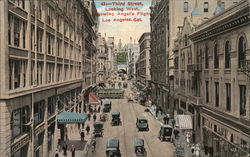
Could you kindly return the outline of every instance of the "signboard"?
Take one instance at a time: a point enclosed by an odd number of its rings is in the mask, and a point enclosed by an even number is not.
[[[127,60],[127,53],[117,53],[117,64],[126,64]]]

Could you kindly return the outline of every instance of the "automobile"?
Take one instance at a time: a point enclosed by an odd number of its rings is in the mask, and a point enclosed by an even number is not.
[[[172,134],[173,134],[173,130],[172,126],[168,125],[161,125],[159,133],[159,136],[158,136],[161,141],[167,140],[171,142],[173,141]]]
[[[109,100],[103,100],[102,103],[104,107],[103,108],[103,112],[110,112],[111,108],[111,101]]]
[[[131,102],[133,102],[133,99],[132,98],[128,98],[128,103]]]
[[[146,112],[150,112],[150,110],[151,109],[147,108],[143,111]]]
[[[113,112],[111,113],[112,119],[111,124],[112,126],[116,125],[120,125],[121,123],[120,116],[120,112]]]
[[[149,130],[148,121],[146,118],[142,117],[138,117],[137,116],[136,125],[138,129],[138,131],[144,130],[148,131]]]
[[[134,147],[136,156],[137,155],[146,155],[146,151],[144,145],[144,140],[140,138],[136,138],[134,142]]]
[[[108,139],[106,143],[106,156],[109,157],[120,157],[121,155],[119,147],[119,140],[115,138],[110,138],[112,139]]]
[[[103,136],[103,123],[101,122],[94,122],[93,127],[94,125],[94,134],[96,138],[98,136],[101,137]]]

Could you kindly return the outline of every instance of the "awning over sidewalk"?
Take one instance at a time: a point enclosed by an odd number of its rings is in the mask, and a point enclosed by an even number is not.
[[[183,129],[183,130],[187,129],[185,130],[193,129],[192,118],[190,115],[175,115],[174,120],[175,118],[175,126],[179,129]]]
[[[93,104],[91,105],[95,104],[96,104],[96,105],[101,103],[101,102],[94,94],[90,92],[89,95],[89,104]]]
[[[58,124],[69,124],[84,123],[87,119],[87,115],[85,114],[83,114],[75,112],[71,112],[63,111],[65,112],[61,112],[58,116],[57,114],[57,120]]]

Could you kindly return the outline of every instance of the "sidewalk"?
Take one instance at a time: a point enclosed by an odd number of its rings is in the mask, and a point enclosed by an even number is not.
[[[75,157],[86,157],[87,153],[87,152],[89,149],[90,148],[93,137],[94,128],[93,125],[94,121],[93,120],[93,115],[92,113],[90,121],[86,120],[84,127],[84,128],[82,128],[82,124],[79,131],[78,126],[78,124],[67,124],[68,138],[68,139],[66,142],[67,146],[68,144],[67,155],[69,157],[71,157],[71,148],[73,144],[76,150],[75,153]],[[80,132],[82,129],[84,130],[85,134],[85,136],[84,141],[81,141]],[[62,145],[61,143],[59,150],[59,157],[63,157],[63,154]],[[90,127],[90,131],[88,135],[86,131],[86,126],[89,125]],[[100,120],[99,119],[99,114],[101,113],[96,113],[97,119],[96,121]]]
[[[186,131],[180,131],[180,133],[178,135],[177,139],[174,139],[173,145],[174,143],[175,147],[178,145],[179,145],[184,148],[185,156],[186,157],[196,157],[196,156],[192,154],[191,149],[192,143],[188,144],[186,140],[186,138],[184,132]],[[165,123],[163,121],[163,117],[166,115],[162,114],[161,116],[156,117],[155,112],[155,110],[151,108],[150,107],[150,112],[161,124]],[[200,156],[198,157],[207,157],[209,156],[205,155],[204,149],[199,143],[200,147]],[[170,119],[169,124],[172,125],[172,119]],[[175,151],[174,149],[174,154],[175,156],[174,157],[178,156],[177,155],[176,156]]]

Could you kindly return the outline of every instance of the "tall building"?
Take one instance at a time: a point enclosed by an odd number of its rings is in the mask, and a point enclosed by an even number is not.
[[[98,33],[97,46],[97,58],[98,56],[97,65],[97,72],[98,74],[97,79],[97,83],[104,83],[106,81],[108,74],[107,75],[108,65],[108,46],[104,37],[101,36],[101,33]]]
[[[111,72],[114,71],[114,57],[115,59],[114,52],[114,37],[108,37],[107,43],[108,49],[108,58],[107,63],[108,61],[107,65],[108,77],[112,76],[111,75]]]
[[[249,42],[250,36],[250,0],[243,0],[223,11],[217,11],[215,16],[197,26],[194,32],[189,35],[189,37],[192,41],[194,43],[192,61],[188,63],[187,70],[190,71],[190,75],[195,75],[193,83],[197,93],[193,97],[189,99],[191,103],[195,101],[200,103],[193,105],[200,110],[199,116],[200,120],[196,127],[200,129],[202,143],[210,152],[214,156],[241,157],[249,155],[250,149],[250,92],[249,72],[247,76],[242,70],[249,69],[250,57],[250,46]],[[190,107],[187,105],[185,111]]]
[[[136,70],[136,63],[138,59],[140,54],[139,49],[139,44],[137,43],[129,43],[124,46],[125,53],[126,52],[128,57],[127,58],[128,76],[128,78],[135,78]]]
[[[151,80],[152,96],[153,102],[163,109],[163,111],[170,112],[170,115],[173,115],[174,110],[172,104],[174,104],[172,99],[174,95],[173,91],[174,81],[174,55],[173,50],[175,46],[174,43],[178,31],[178,27],[183,25],[183,21],[184,17],[191,15],[198,15],[202,16],[201,21],[206,20],[212,16],[217,12],[234,4],[240,0],[227,0],[223,1],[219,0],[215,1],[197,0],[193,1],[173,0],[153,0],[151,7],[151,15],[150,19],[151,29]],[[218,4],[221,4],[221,7],[218,7]]]
[[[149,80],[151,79],[150,74],[150,62],[149,64],[150,58],[150,34],[148,31],[147,33],[143,33],[140,38],[138,42],[139,42],[140,52],[139,58],[137,62],[138,62],[137,72],[137,79],[140,84],[145,88],[149,86]]]
[[[86,10],[87,4],[80,0],[63,1],[53,0],[44,1],[40,0],[31,1],[21,0],[17,1],[11,0],[0,0],[0,10],[1,14],[0,19],[0,43],[1,47],[0,54],[0,67],[2,75],[0,77],[0,151],[1,157],[26,157],[41,156],[45,157],[54,156],[53,153],[58,144],[58,139],[64,137],[62,125],[57,124],[56,117],[60,112],[65,111],[82,112],[82,95],[84,75],[83,70],[83,63],[85,51],[85,40],[86,34],[84,33],[86,16],[92,16],[90,10]],[[93,21],[92,26],[97,22]],[[91,8],[95,8],[92,3]]]

